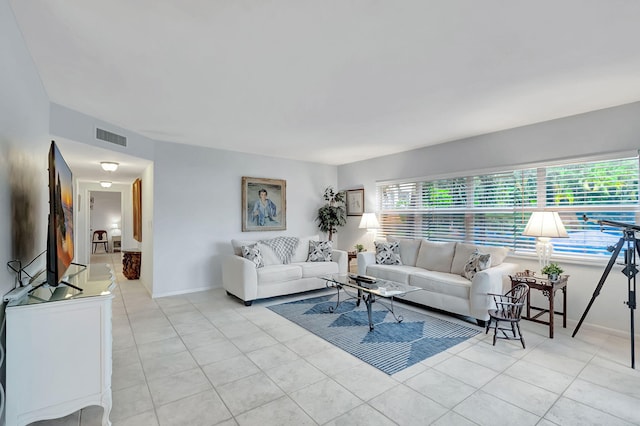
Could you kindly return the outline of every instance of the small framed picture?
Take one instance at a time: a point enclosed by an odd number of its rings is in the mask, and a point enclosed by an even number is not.
[[[286,230],[286,180],[245,177],[242,177],[242,232],[261,231]]]
[[[346,204],[347,216],[362,216],[364,212],[364,189],[358,189],[354,190],[346,190]]]

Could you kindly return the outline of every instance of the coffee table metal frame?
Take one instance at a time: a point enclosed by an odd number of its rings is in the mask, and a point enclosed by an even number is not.
[[[349,274],[331,274],[320,277],[325,281],[326,288],[335,288],[337,292],[337,298],[336,305],[329,307],[329,312],[333,313],[342,302],[351,299],[357,299],[356,305],[359,306],[360,300],[364,301],[367,311],[369,326],[370,331],[375,329],[372,318],[372,305],[377,301],[376,297],[380,297],[390,299],[390,305],[380,302],[379,303],[389,311],[393,315],[395,320],[399,323],[403,321],[402,315],[396,315],[393,308],[394,297],[401,296],[414,291],[421,290],[421,288],[391,281],[378,279],[373,283],[366,282],[349,276]],[[342,301],[340,299],[340,290],[343,290],[349,297]],[[357,294],[349,292],[346,287],[357,290]]]

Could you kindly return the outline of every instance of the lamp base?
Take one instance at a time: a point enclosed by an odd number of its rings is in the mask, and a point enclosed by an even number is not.
[[[536,251],[539,261],[540,268],[541,270],[550,263],[550,259],[553,252],[553,245],[548,237],[538,237],[536,244]]]

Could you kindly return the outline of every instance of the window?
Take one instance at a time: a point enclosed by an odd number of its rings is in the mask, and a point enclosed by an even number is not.
[[[514,170],[488,174],[433,180],[378,184],[377,191],[382,235],[402,236],[442,241],[462,241],[485,245],[500,245],[509,246],[519,253],[534,252],[535,238],[521,236],[532,211],[544,209],[559,212],[570,238],[554,240],[555,252],[560,254],[608,256],[607,246],[615,244],[622,235],[619,228],[608,226],[601,227],[597,222],[602,220],[632,224],[638,223],[639,206],[638,191],[638,157],[629,158]]]

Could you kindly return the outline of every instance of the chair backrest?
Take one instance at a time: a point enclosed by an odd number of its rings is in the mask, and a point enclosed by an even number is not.
[[[506,318],[519,319],[521,315],[524,304],[525,304],[527,295],[530,289],[528,285],[524,283],[519,283],[503,295],[501,296],[494,296],[494,300],[498,311],[501,312],[502,316]]]
[[[107,239],[107,231],[105,230],[96,230],[94,231],[93,232],[93,241],[106,241]]]

